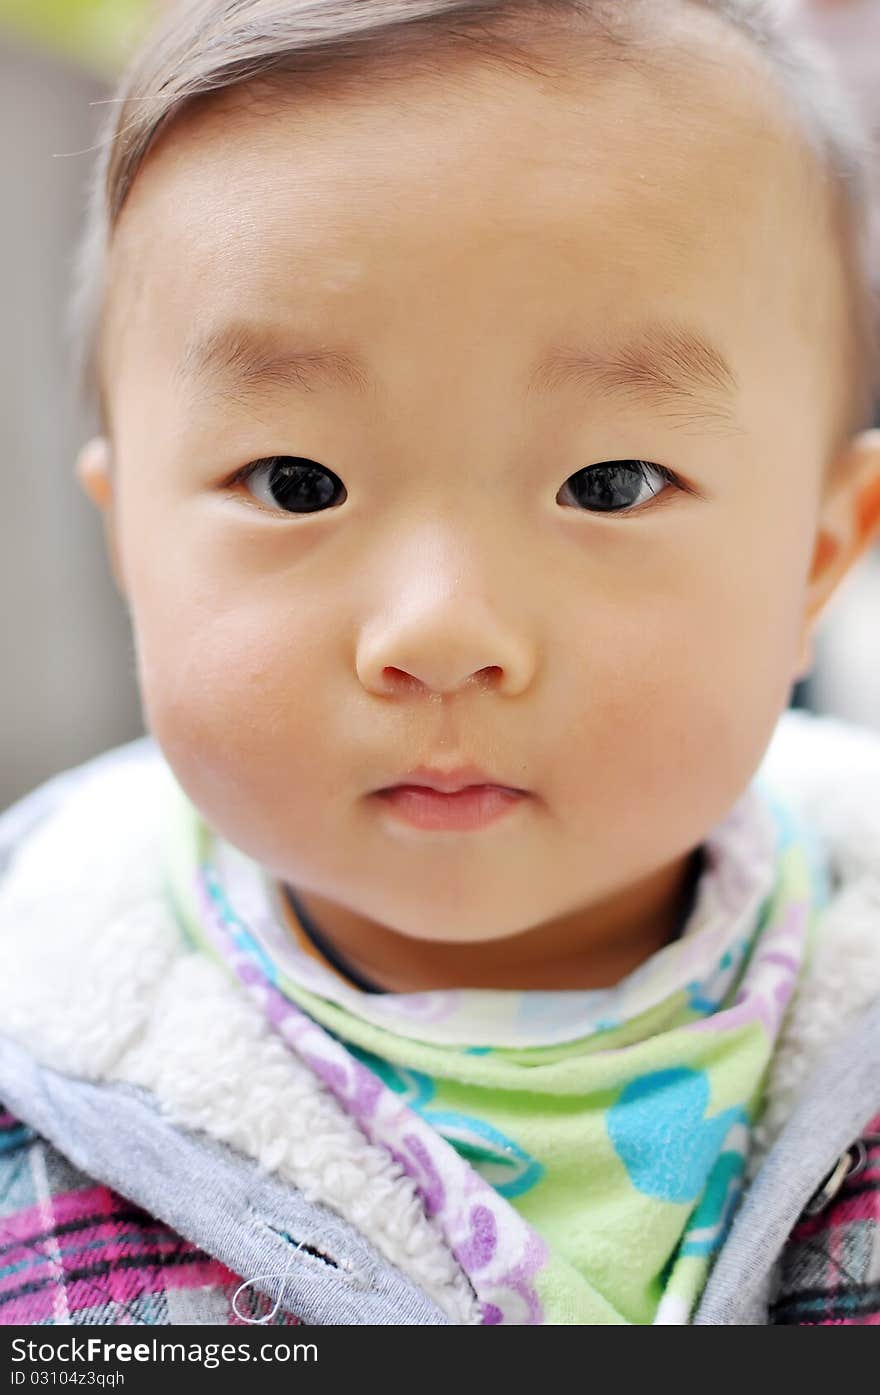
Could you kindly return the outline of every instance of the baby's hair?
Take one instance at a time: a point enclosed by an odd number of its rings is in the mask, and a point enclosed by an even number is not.
[[[516,72],[550,76],[540,62],[560,39],[559,54],[570,57],[572,32],[595,39],[595,62],[635,64],[657,54],[658,35],[650,21],[659,11],[656,0],[363,0],[177,0],[149,34],[120,80],[101,134],[77,265],[69,322],[79,386],[98,409],[101,431],[110,432],[100,361],[107,297],[107,270],[111,239],[127,197],[153,141],[196,99],[248,84],[251,95],[283,89],[332,95],[350,83],[360,97],[379,88],[382,77],[446,75],[452,82],[456,57],[480,57]],[[848,317],[847,402],[842,405],[834,449],[871,423],[880,385],[880,315],[871,259],[870,139],[825,51],[799,29],[790,4],[777,0],[676,0],[714,13],[747,37],[764,56],[790,102],[830,193],[829,210],[846,292]]]

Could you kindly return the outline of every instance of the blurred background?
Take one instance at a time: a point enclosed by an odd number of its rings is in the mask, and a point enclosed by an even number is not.
[[[0,0],[0,162],[5,190],[0,235],[3,316],[0,320],[0,485],[0,588],[6,599],[0,621],[0,723],[4,736],[0,773],[0,810],[46,778],[144,733],[127,614],[110,575],[99,517],[74,480],[75,453],[95,428],[90,414],[77,399],[65,329],[75,246],[84,214],[87,181],[100,122],[116,75],[161,0]],[[840,589],[821,626],[814,672],[793,694],[793,703],[880,729],[880,548],[875,548]],[[880,207],[880,0],[790,0],[804,10],[808,26],[834,52],[856,99],[867,114],[877,153],[875,186]]]

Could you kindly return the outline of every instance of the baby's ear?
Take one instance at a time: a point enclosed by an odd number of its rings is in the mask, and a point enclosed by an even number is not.
[[[802,678],[810,669],[814,627],[842,581],[871,545],[880,539],[880,429],[869,429],[852,438],[830,469],[821,503],[811,569],[808,581],[800,662]]]
[[[122,597],[126,597],[126,588],[118,550],[111,447],[106,437],[96,436],[89,440],[78,453],[75,468],[77,480],[94,505],[101,512],[111,568],[117,589]]]
[[[76,459],[75,472],[78,481],[93,503],[102,511],[112,504],[111,455],[110,444],[106,437],[97,436],[92,438],[81,448]]]

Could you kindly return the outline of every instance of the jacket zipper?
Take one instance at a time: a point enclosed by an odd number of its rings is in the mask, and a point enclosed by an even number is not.
[[[839,1193],[846,1181],[862,1172],[867,1164],[869,1147],[880,1143],[880,1133],[869,1133],[858,1139],[843,1153],[804,1209],[803,1215],[809,1217],[821,1214]]]

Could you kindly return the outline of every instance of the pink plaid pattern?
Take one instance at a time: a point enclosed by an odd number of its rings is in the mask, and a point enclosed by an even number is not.
[[[865,1166],[851,1174],[823,1212],[801,1220],[793,1232],[784,1256],[780,1287],[770,1316],[773,1323],[792,1325],[880,1325],[880,1113],[866,1127],[862,1140],[866,1153]]]
[[[109,1324],[219,1323],[244,1326],[231,1301],[242,1280],[217,1261],[111,1190],[79,1175],[53,1148],[10,1115],[0,1110],[0,1325]],[[270,1305],[247,1288],[237,1299],[238,1310],[248,1316],[260,1316]],[[297,1325],[301,1319],[280,1311],[270,1325]]]

